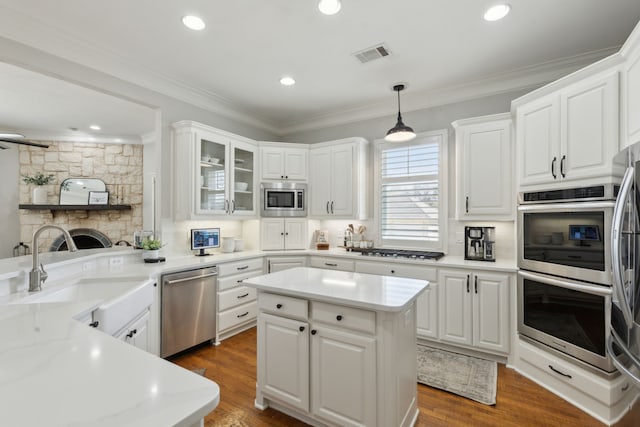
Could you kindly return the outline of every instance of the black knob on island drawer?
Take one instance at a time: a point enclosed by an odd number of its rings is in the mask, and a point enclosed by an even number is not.
[[[336,317],[337,321],[341,321],[343,317],[342,315],[337,315]]]
[[[92,322],[88,325],[95,328],[98,327],[99,323],[99,321],[96,321]]]
[[[314,335],[317,333],[317,330],[311,330],[311,334]]]
[[[282,304],[278,303],[276,306],[277,309],[281,309],[282,308]]]
[[[304,326],[300,326],[299,329],[300,333],[301,332],[305,330],[305,327]]]

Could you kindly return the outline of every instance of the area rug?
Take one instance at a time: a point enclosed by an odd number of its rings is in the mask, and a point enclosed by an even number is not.
[[[495,362],[420,345],[418,345],[417,357],[418,367],[418,382],[427,385],[460,395],[487,405],[496,405],[497,363]]]

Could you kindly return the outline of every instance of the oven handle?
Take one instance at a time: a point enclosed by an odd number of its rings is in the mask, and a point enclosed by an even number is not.
[[[634,167],[628,167],[625,173],[614,209],[611,236],[611,255],[613,283],[613,288],[619,303],[627,328],[630,329],[633,324],[633,315],[631,312],[629,302],[624,291],[624,274],[621,267],[620,252],[620,247],[622,235],[622,225],[625,206],[631,193],[632,184],[634,179]]]
[[[622,373],[634,383],[636,387],[640,388],[640,379],[635,375],[619,360],[617,355],[613,352],[613,344],[614,342],[629,359],[633,364],[637,360],[629,351],[624,345],[620,343],[614,332],[612,332],[606,341],[606,345],[607,351],[609,355],[614,366]]]
[[[520,270],[518,274],[522,276],[523,278],[547,284],[581,292],[584,292],[605,297],[610,296],[612,292],[609,287],[598,285],[585,285],[574,282],[571,282],[547,276]]]

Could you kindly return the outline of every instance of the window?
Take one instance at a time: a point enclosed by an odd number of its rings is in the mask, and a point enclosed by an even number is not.
[[[379,224],[379,233],[381,246],[442,250],[446,239],[447,207],[446,169],[447,159],[447,130],[421,133],[415,139],[406,143],[395,143],[379,142],[376,151],[377,167],[377,189],[376,211]]]

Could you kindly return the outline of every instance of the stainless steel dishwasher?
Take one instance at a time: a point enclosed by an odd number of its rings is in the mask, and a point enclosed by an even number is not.
[[[217,266],[180,272],[162,276],[161,297],[161,357],[167,357],[209,340],[215,339],[216,333],[216,304],[217,282]]]

